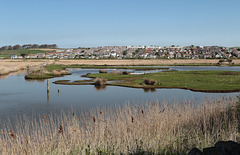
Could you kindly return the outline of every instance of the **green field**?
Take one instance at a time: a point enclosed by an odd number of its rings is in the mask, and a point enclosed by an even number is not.
[[[142,88],[175,88],[188,89],[197,91],[210,92],[230,92],[234,91],[236,92],[240,91],[240,72],[232,71],[170,71],[155,73],[141,75],[126,75],[109,73],[107,74],[102,73],[96,74],[89,74],[86,76],[93,78],[99,77],[105,79],[109,81],[117,81],[119,82],[110,83],[107,85],[125,86],[129,87]],[[143,84],[144,79],[147,79],[155,81],[155,85],[149,85]]]
[[[0,51],[0,57],[10,58],[11,55],[16,55],[27,54],[25,55],[29,54],[33,54],[44,53],[48,51],[39,50],[29,49],[22,49],[20,50],[12,50]]]

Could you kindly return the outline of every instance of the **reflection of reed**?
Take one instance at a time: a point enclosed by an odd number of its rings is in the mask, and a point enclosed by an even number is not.
[[[20,71],[10,73],[8,74],[0,75],[0,79],[5,79],[9,76],[13,76],[23,74],[26,72],[23,70],[18,70]]]
[[[49,103],[49,90],[47,93],[47,103]]]
[[[49,79],[47,79],[47,101],[49,104]]]
[[[154,88],[143,88],[143,89],[145,93],[152,92],[156,92],[156,89]]]
[[[37,82],[42,83],[46,80],[44,79],[25,79],[25,81],[30,82]]]
[[[98,91],[100,91],[106,89],[106,85],[95,85],[95,89]]]
[[[23,65],[11,64],[13,63],[9,64],[11,63],[5,64],[5,65],[1,63],[0,70],[0,75],[3,75],[11,73],[20,71],[25,69],[25,66]]]

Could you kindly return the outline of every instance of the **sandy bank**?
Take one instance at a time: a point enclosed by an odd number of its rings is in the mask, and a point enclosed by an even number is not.
[[[26,69],[28,65],[29,66],[36,66],[46,64],[53,64],[51,63],[59,64],[63,64],[67,65],[74,64],[93,65],[161,65],[188,64],[213,64],[217,63],[220,59],[194,59],[174,60],[167,60],[163,59],[151,60],[138,60],[140,59],[132,60],[48,60],[44,59],[38,60],[40,59],[34,60],[19,60],[3,59],[5,60],[0,60],[0,75],[2,75],[17,71]],[[237,60],[233,60],[233,63],[238,64],[240,64],[240,60],[239,59]]]

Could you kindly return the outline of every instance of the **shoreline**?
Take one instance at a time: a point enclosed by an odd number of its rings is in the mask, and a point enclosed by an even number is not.
[[[111,86],[122,87],[128,88],[145,89],[178,89],[189,90],[194,92],[211,93],[235,93],[240,92],[240,89],[228,90],[204,90],[188,88],[178,87],[170,87],[154,86],[150,87],[144,86],[140,87],[134,86],[121,85],[115,84],[106,84],[102,86],[105,86],[103,87],[107,86]],[[82,81],[82,83],[80,82],[68,82],[71,80],[61,80],[57,81],[51,82],[57,85],[91,85],[95,86],[94,84],[87,80],[86,81]]]
[[[35,59],[25,60],[27,59],[22,60],[4,59],[0,59],[0,75],[4,75],[21,70],[23,70],[27,68],[27,66],[34,67],[32,66],[37,66],[45,64],[67,65],[96,65],[117,66],[219,66],[217,64],[219,60],[220,59],[167,59],[152,59],[148,60],[144,59],[145,60],[139,59],[132,59],[114,60],[110,60],[106,59],[102,60],[82,60],[84,59],[76,60],[57,60],[39,59],[33,60]],[[234,59],[233,62],[235,64],[230,66],[240,66],[240,59]]]
[[[83,76],[93,79],[91,80],[81,80],[69,82],[71,80],[60,80],[53,82],[54,84],[69,85],[94,85],[94,78],[101,78],[112,83],[103,83],[96,86],[112,86],[123,87],[143,89],[181,89],[188,90],[196,92],[215,93],[229,93],[240,92],[240,89],[231,85],[227,85],[227,84],[211,88],[206,87],[206,79],[203,77],[207,76],[209,81],[213,80],[218,75],[220,82],[226,78],[230,79],[225,83],[230,83],[228,82],[236,79],[235,75],[238,76],[240,72],[231,71],[178,71],[176,72],[165,72],[153,73],[142,75],[137,76],[131,75],[125,75],[117,73],[102,73],[88,74]],[[149,81],[153,81],[153,84],[149,84],[143,83],[144,79]],[[186,77],[189,81],[183,85],[181,81],[184,80]],[[170,84],[169,85],[169,80],[164,79],[167,77],[171,81],[175,81]],[[196,81],[202,81],[202,84],[196,84],[195,85]],[[181,79],[180,81],[176,81],[175,77],[176,76]]]

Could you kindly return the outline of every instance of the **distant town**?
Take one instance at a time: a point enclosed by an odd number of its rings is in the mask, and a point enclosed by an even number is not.
[[[66,49],[58,48],[56,44],[48,45],[47,44],[41,45],[33,44],[26,45],[20,46],[21,45],[9,46],[4,46],[0,48],[1,54],[10,50],[13,54],[8,57],[14,59],[75,59],[221,59],[240,58],[240,47],[235,47],[228,48],[230,47],[212,46],[196,46],[192,45],[188,46],[174,46],[176,45],[168,46],[152,46],[154,45],[148,46],[104,46],[88,48],[83,47],[75,48],[70,48]],[[30,50],[40,50],[45,49],[44,52],[36,53],[32,54],[28,53],[21,53],[21,51]]]

